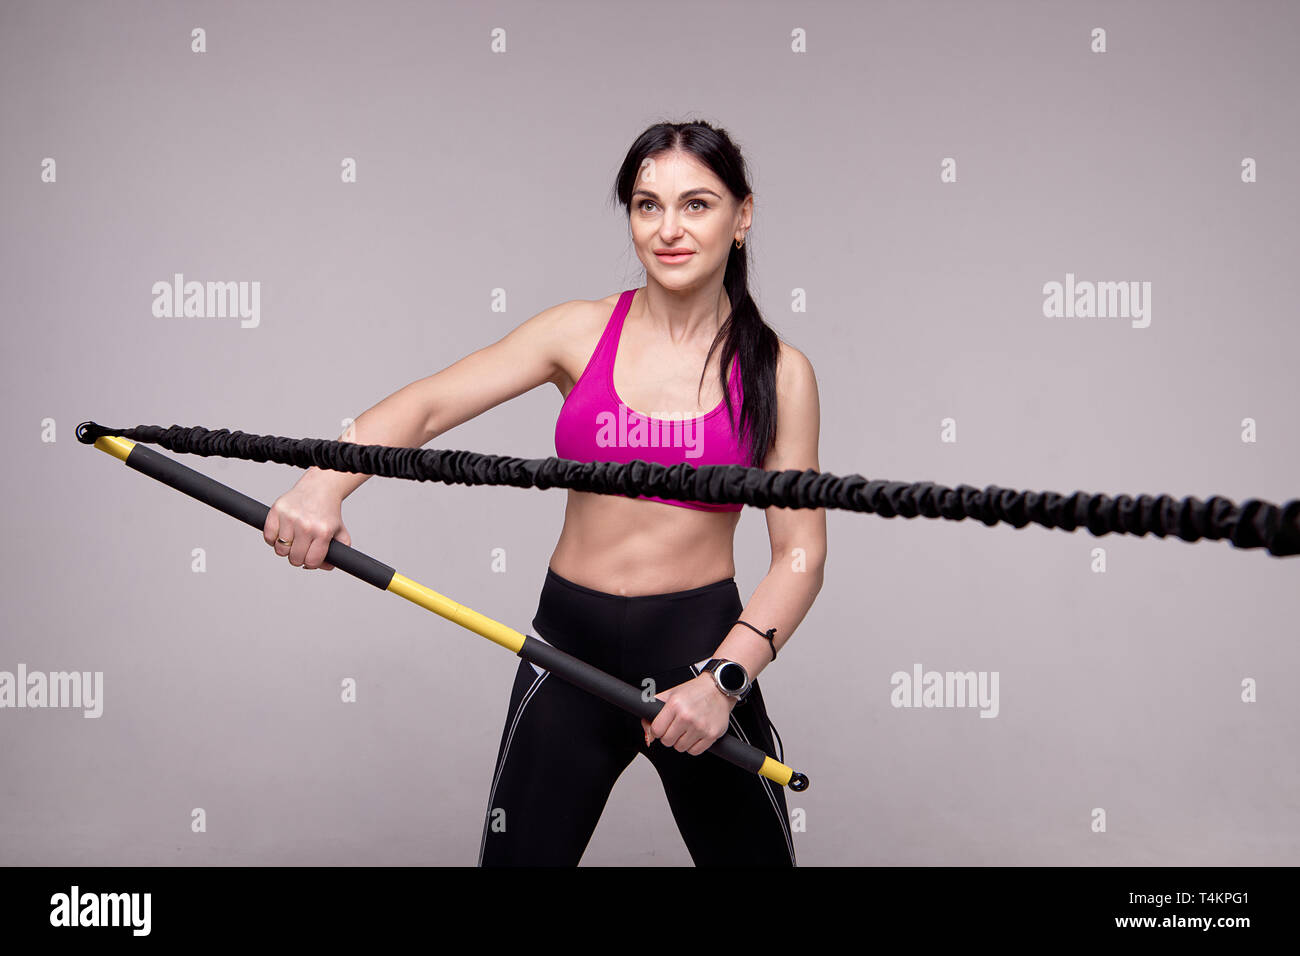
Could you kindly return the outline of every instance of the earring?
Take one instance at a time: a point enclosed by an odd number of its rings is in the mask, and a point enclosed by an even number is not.
[[[735,243],[735,248],[738,249],[742,248],[744,241],[743,237],[742,239],[737,239]]]

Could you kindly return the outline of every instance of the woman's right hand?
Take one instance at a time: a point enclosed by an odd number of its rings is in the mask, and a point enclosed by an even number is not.
[[[324,561],[331,541],[336,538],[343,544],[351,545],[351,538],[342,520],[341,512],[342,500],[338,495],[312,480],[308,473],[295,486],[276,500],[269,510],[263,537],[279,557],[287,557],[291,565],[311,569],[333,570],[334,566]],[[287,545],[276,539],[288,541]]]

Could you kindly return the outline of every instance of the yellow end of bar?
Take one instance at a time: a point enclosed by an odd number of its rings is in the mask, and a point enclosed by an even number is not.
[[[526,639],[525,635],[460,604],[398,573],[394,573],[387,590],[407,599],[518,654]]]
[[[125,461],[136,443],[132,441],[118,436],[102,436],[94,441],[94,447],[112,455],[120,460]]]
[[[783,786],[788,785],[793,775],[793,769],[768,756],[764,760],[757,773]]]

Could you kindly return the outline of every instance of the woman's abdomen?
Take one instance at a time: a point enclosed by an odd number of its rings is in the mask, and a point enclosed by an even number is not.
[[[707,512],[649,501],[569,490],[564,526],[549,564],[556,573],[569,580],[597,590],[625,596],[668,593],[701,586],[734,576],[734,533],[740,512]]]

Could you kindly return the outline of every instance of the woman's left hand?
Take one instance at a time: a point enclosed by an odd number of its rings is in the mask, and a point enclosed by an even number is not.
[[[641,722],[648,746],[657,738],[662,744],[678,751],[698,755],[708,750],[727,730],[731,713],[737,699],[723,693],[717,686],[711,674],[705,673],[655,695],[666,704],[651,723],[642,718]]]

